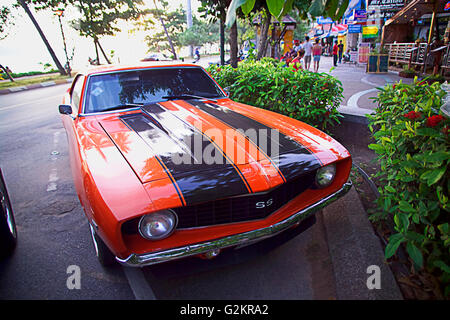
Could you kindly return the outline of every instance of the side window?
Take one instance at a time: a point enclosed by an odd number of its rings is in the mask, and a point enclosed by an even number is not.
[[[83,76],[79,76],[76,80],[71,95],[71,104],[74,110],[74,111],[78,111],[80,104],[80,100],[84,82],[85,77]]]

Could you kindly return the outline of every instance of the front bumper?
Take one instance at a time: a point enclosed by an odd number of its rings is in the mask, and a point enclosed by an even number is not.
[[[142,254],[132,254],[125,259],[115,258],[122,265],[134,267],[142,267],[195,255],[206,253],[210,251],[220,249],[256,242],[273,236],[299,223],[308,217],[346,194],[352,186],[352,182],[349,180],[343,185],[341,189],[334,193],[307,207],[285,219],[270,226],[263,228],[221,238],[209,241],[152,253]]]

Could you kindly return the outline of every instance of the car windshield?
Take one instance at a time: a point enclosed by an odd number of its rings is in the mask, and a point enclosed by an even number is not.
[[[120,72],[96,75],[89,76],[84,109],[85,113],[101,112],[119,106],[126,108],[132,105],[146,104],[161,101],[165,101],[167,96],[177,96],[186,95],[199,96],[209,98],[219,98],[225,96],[216,84],[201,68],[193,67],[173,67],[169,68],[154,68],[142,70],[124,71]]]

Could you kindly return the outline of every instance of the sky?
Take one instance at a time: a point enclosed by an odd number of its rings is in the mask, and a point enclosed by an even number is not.
[[[54,67],[54,63],[43,42],[31,21],[22,8],[17,8],[14,19],[15,25],[8,28],[9,32],[8,36],[0,42],[0,64],[7,66],[14,72],[42,71],[44,63],[51,63]],[[146,56],[148,50],[144,40],[147,33],[143,32],[130,33],[129,31],[132,27],[131,23],[122,22],[119,26],[123,30],[118,35],[101,38],[100,42],[108,56],[111,50],[115,50],[113,63],[132,63]],[[78,13],[74,11],[66,11],[62,19],[63,28],[69,53],[74,49],[74,59],[72,63],[74,71],[88,65],[88,57],[95,58],[95,49],[92,40],[79,36],[77,31],[70,27],[69,21],[75,18]],[[50,11],[41,11],[37,12],[32,9],[33,15],[38,22],[62,65],[66,62],[63,46],[63,42],[58,18]],[[173,9],[181,5],[186,9],[186,0],[177,1],[173,0],[166,0]],[[192,11],[194,15],[200,5],[200,0],[191,0]],[[1,0],[1,5],[14,3],[14,0]],[[153,0],[145,0],[146,5],[153,8]],[[106,63],[101,55],[100,60]]]

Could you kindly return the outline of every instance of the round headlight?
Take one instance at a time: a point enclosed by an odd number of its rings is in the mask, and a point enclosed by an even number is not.
[[[171,210],[164,210],[152,213],[145,215],[140,219],[139,226],[139,233],[145,238],[149,240],[159,240],[167,237],[175,230],[178,220],[177,215]]]
[[[320,188],[324,188],[328,186],[333,182],[336,172],[336,168],[335,164],[331,164],[320,168],[317,170],[315,182],[316,182],[316,186]]]

